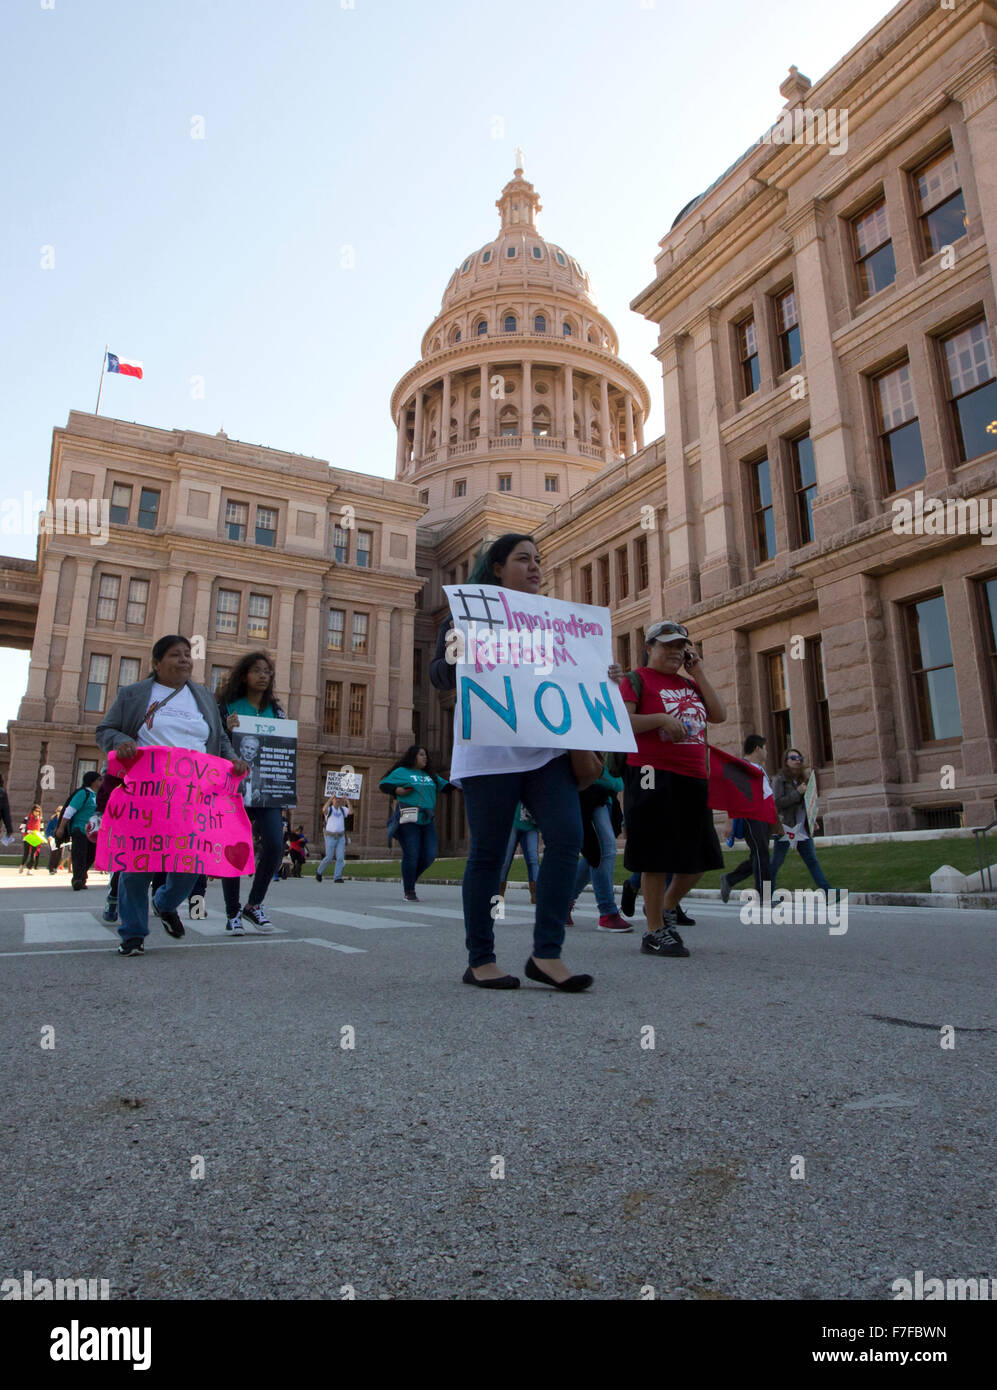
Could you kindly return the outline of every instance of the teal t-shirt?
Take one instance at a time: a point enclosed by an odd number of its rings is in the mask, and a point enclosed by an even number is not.
[[[436,800],[439,791],[447,786],[446,780],[434,774],[429,774],[410,768],[396,767],[383,778],[379,785],[383,789],[390,787],[406,787],[411,789],[398,796],[398,803],[403,806],[417,806],[419,810],[419,824],[426,824],[433,820]]]
[[[274,719],[278,717],[273,705],[269,703],[259,709],[252,705],[250,701],[245,697],[230,703],[227,707],[230,714],[244,715],[256,718]]]
[[[80,788],[74,795],[63,812],[64,818],[68,816],[69,810],[75,810],[76,814],[70,822],[70,830],[85,833],[87,824],[92,816],[96,813],[96,796],[92,788],[84,789]]]

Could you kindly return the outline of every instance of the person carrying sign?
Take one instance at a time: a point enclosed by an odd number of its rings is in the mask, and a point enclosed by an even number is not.
[[[447,780],[430,771],[428,755],[424,747],[413,744],[408,748],[397,766],[381,779],[378,787],[398,802],[398,823],[395,833],[402,850],[402,875],[404,896],[407,901],[418,902],[415,887],[418,879],[437,858],[438,840],[435,822],[435,806],[439,792],[449,790]]]
[[[258,933],[271,934],[274,928],[263,904],[265,896],[283,857],[283,823],[281,807],[257,804],[260,796],[258,789],[259,771],[255,761],[259,748],[257,740],[243,740],[256,745],[251,754],[246,750],[250,765],[250,778],[256,780],[257,788],[251,803],[245,809],[259,844],[259,851],[246,906],[241,908],[239,900],[240,878],[224,876],[222,883],[226,915],[226,934],[245,935],[244,921],[248,921]],[[240,659],[216,691],[218,706],[228,732],[238,727],[240,717],[282,719],[287,718],[274,691],[275,667],[265,651],[252,651]]]
[[[229,759],[238,773],[248,773],[248,766],[235,755],[214,698],[208,688],[191,682],[192,661],[190,641],[176,633],[158,639],[152,650],[153,675],[120,689],[110,710],[96,730],[96,742],[106,754],[115,751],[125,763],[135,760],[139,745],[190,749]],[[122,870],[119,881],[117,910],[120,917],[118,953],[124,956],[142,955],[148,930],[149,890],[154,874]],[[197,883],[197,874],[169,873],[164,884],[152,894],[153,908],[170,936],[181,939],[186,933],[176,909]]]
[[[655,956],[682,957],[690,955],[676,929],[676,907],[705,871],[723,867],[723,858],[708,802],[706,724],[726,721],[726,707],[705,674],[702,661],[684,626],[668,619],[650,625],[645,635],[646,665],[622,680],[620,688],[637,742],[637,752],[626,755],[624,813],[627,836],[624,862],[627,870],[640,870],[649,931],[642,937],[641,952]],[[640,683],[640,691],[634,688],[633,676]],[[667,873],[674,875],[666,888]]]
[[[560,958],[576,868],[583,837],[579,792],[570,753],[559,747],[492,746],[463,742],[460,736],[460,701],[456,704],[451,783],[462,789],[471,842],[462,885],[468,967],[463,982],[488,989],[518,989],[520,978],[504,973],[495,963],[493,905],[500,900],[498,891],[507,843],[517,804],[521,802],[531,812],[544,838],[545,852],[538,879],[532,954],[524,965],[527,978],[569,993],[589,989],[594,980],[590,974],[571,975]],[[500,586],[511,593],[540,594],[542,569],[536,545],[530,536],[506,533],[482,551],[467,582]],[[447,633],[451,623],[441,625],[429,679],[439,690],[457,689],[457,666],[447,658]]]
[[[774,846],[771,868],[772,888],[774,892],[776,878],[788,852],[795,845],[808,869],[817,888],[826,892],[831,888],[818,862],[812,836],[813,827],[808,824],[804,799],[808,778],[802,754],[795,747],[786,751],[783,768],[773,778],[773,793],[776,807],[782,822],[783,833]]]

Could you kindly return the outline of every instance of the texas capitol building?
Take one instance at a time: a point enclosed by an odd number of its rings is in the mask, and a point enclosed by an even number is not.
[[[994,249],[997,245],[997,45],[992,4],[904,0],[815,84],[792,67],[776,124],[677,216],[659,244],[652,278],[630,306],[657,325],[667,433],[644,442],[651,397],[640,375],[618,357],[618,338],[575,257],[536,230],[541,201],[520,164],[498,198],[498,234],[457,264],[415,363],[389,396],[397,443],[394,481],[218,436],[155,429],[74,411],[53,433],[49,497],[106,499],[111,513],[106,546],[72,534],[40,535],[37,562],[0,559],[0,627],[6,645],[31,647],[29,686],[9,733],[8,791],[16,814],[36,799],[40,766],[56,769],[45,807],[99,760],[93,733],[119,686],[146,674],[152,641],[170,630],[204,638],[193,678],[213,686],[242,651],[269,648],[300,737],[298,814],[314,841],[325,770],[351,764],[372,788],[413,738],[447,769],[453,704],[430,687],[427,668],[444,610],[442,584],[464,580],[481,540],[514,528],[537,537],[549,595],[612,608],[615,659],[637,664],[644,627],[665,614],[687,623],[730,714],[715,736],[731,752],[749,731],[765,733],[776,759],[794,743],[816,767],[827,833],[868,833],[992,822],[997,792],[997,548],[988,542],[997,483]],[[365,790],[353,848],[383,855],[387,801]],[[441,850],[465,844],[459,795],[440,801]]]

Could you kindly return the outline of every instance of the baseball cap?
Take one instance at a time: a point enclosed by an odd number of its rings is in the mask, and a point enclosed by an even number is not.
[[[686,627],[672,620],[663,620],[651,625],[645,632],[644,641],[648,644],[655,640],[665,643],[688,640],[689,635]]]

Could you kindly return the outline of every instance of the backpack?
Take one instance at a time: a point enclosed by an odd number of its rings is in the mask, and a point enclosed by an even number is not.
[[[80,784],[63,803],[63,809],[60,815],[59,823],[52,838],[57,846],[63,846],[71,840],[71,825],[72,821],[78,813],[78,807],[73,816],[66,819],[66,814],[70,807],[70,803],[77,794],[86,789]],[[66,829],[60,831],[63,824]]]
[[[623,777],[626,766],[627,753],[623,751],[615,751],[608,754],[606,758],[606,768],[611,775],[617,777]],[[638,671],[632,670],[626,673],[626,677],[637,697],[637,705],[638,711],[642,696],[643,686]]]

